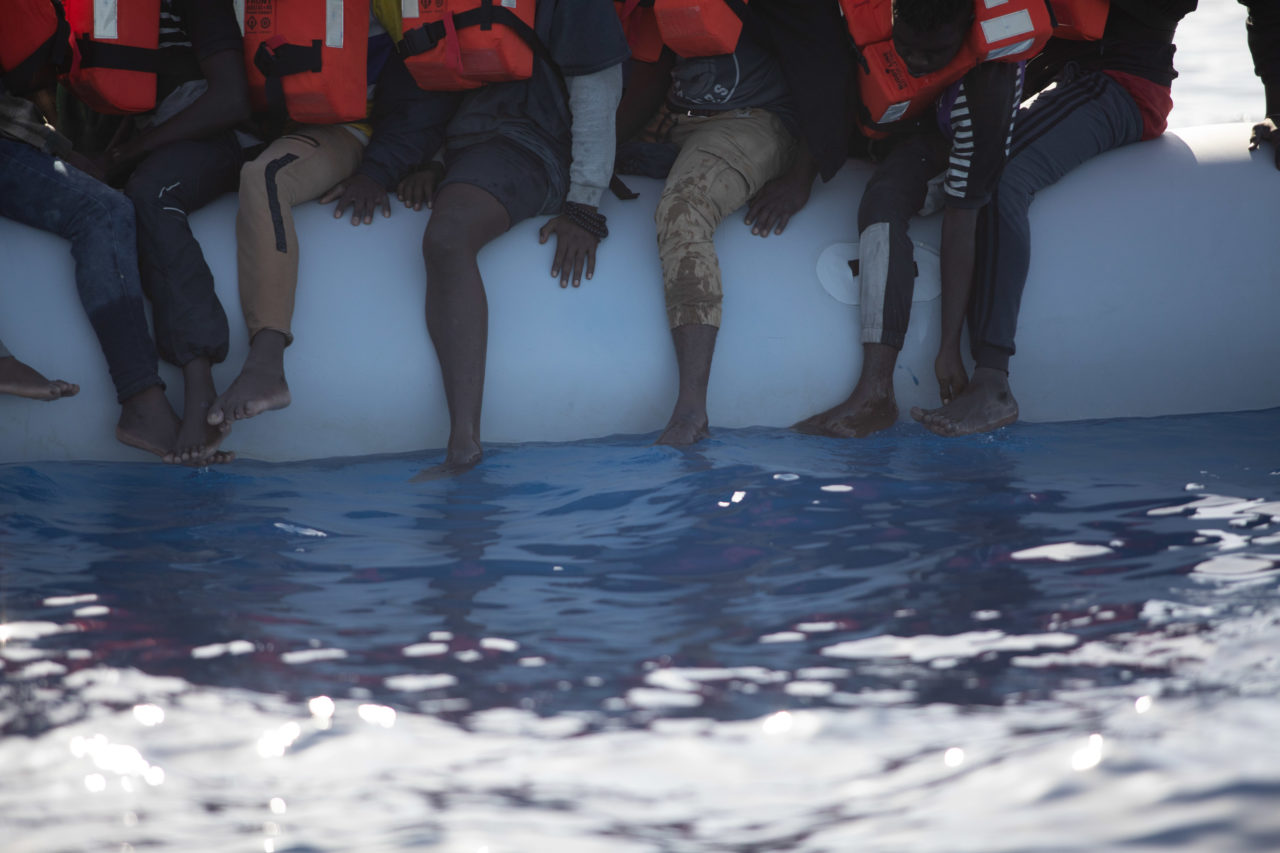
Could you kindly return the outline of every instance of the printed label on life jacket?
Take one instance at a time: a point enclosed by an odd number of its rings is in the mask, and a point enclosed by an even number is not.
[[[94,27],[93,38],[98,39],[118,39],[118,0],[95,0],[93,13],[94,17],[93,23]]]
[[[240,0],[243,4],[243,13],[242,29],[245,36],[258,35],[273,35],[275,31],[276,18],[275,9],[275,0]]]

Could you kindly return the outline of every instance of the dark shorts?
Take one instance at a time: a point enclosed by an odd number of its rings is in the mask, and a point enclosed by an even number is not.
[[[452,183],[473,185],[493,195],[507,210],[512,225],[534,216],[558,213],[564,198],[553,186],[546,164],[532,152],[506,139],[495,138],[462,148],[447,150],[445,157],[446,170],[440,188]]]

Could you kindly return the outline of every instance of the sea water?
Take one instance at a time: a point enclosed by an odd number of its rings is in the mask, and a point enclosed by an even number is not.
[[[689,453],[649,445],[653,436],[496,448],[482,466],[450,481],[409,482],[430,457],[420,455],[282,465],[244,463],[193,472],[156,465],[69,463],[0,466],[3,675],[0,697],[0,805],[7,851],[146,850],[747,851],[1112,849],[1123,843],[1219,851],[1280,849],[1280,411],[1068,424],[1019,424],[993,435],[943,441],[905,424],[859,443],[773,430],[722,431]]]
[[[766,851],[1280,850],[1280,410],[1154,419],[1014,426],[992,435],[942,441],[907,423],[859,443],[807,437],[780,430],[722,430],[690,452],[652,446],[652,434],[569,444],[493,447],[484,465],[451,481],[408,482],[435,454],[276,465],[247,461],[198,471],[148,464],[49,463],[0,466],[0,850],[10,853],[80,851],[444,851],[448,853]],[[1174,127],[1255,116],[1263,103],[1243,43],[1243,9],[1226,2],[1207,5],[1184,25]]]

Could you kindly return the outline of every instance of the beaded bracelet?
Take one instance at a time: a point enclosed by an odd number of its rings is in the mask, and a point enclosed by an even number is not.
[[[572,222],[598,239],[603,239],[608,236],[607,217],[589,206],[580,203],[566,201],[562,208],[562,214]]]

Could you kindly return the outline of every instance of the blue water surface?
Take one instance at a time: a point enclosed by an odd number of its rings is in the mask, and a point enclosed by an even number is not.
[[[279,465],[245,462],[196,471],[151,464],[50,463],[0,466],[0,817],[6,851],[145,850],[739,851],[1165,849],[1280,850],[1280,409],[1264,412],[1067,424],[1019,424],[990,436],[940,440],[907,423],[865,441],[825,440],[778,430],[722,430],[689,452],[651,446],[652,436],[492,448],[482,466],[448,481],[409,482],[431,459],[417,455]]]

